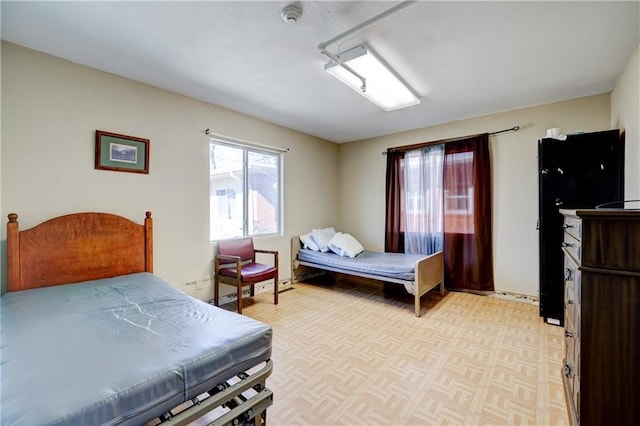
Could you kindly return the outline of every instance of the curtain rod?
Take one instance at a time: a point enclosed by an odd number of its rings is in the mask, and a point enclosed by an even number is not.
[[[511,128],[497,131],[496,131],[489,133],[489,135],[493,135],[511,131],[515,131],[513,132],[520,130],[520,126],[517,125]]]
[[[202,131],[207,137],[211,139],[215,139],[219,140],[228,144],[254,148],[262,150],[267,151],[278,153],[286,153],[290,151],[290,148],[282,148],[259,144],[235,138],[230,137],[212,132],[209,128]]]
[[[409,148],[413,148],[417,149],[431,145],[453,142],[472,137],[479,136],[483,134],[477,134],[473,135],[459,137],[451,138],[428,142],[411,145],[400,146],[398,147],[388,148],[387,151],[383,151],[381,155],[387,155],[387,152],[401,151],[405,150]],[[516,125],[514,127],[488,133],[489,136],[512,131],[516,131],[520,130],[520,126]]]

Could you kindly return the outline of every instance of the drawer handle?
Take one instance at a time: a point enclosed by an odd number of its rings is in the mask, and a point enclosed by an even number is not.
[[[571,368],[568,364],[565,364],[563,370],[564,376],[568,378],[571,377],[572,373]]]
[[[563,228],[566,229],[570,228],[574,228],[574,225],[567,224],[563,224]]]
[[[572,280],[572,270],[568,268],[565,270],[565,274],[564,277],[565,281],[569,281]]]
[[[565,337],[572,338],[574,338],[574,334],[573,333],[569,331],[565,331]]]
[[[562,245],[562,247],[566,248],[567,247],[572,247],[575,245],[571,243],[563,242]]]
[[[568,305],[572,305],[574,303],[573,300],[569,299],[568,298],[567,303]]]

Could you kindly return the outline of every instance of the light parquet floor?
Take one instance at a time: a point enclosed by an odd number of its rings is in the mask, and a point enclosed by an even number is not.
[[[268,293],[244,301],[243,314],[272,325],[274,371],[266,383],[274,393],[274,404],[268,410],[268,425],[568,425],[568,421],[560,373],[563,354],[563,329],[542,322],[535,305],[464,293],[450,292],[443,297],[433,291],[423,297],[421,318],[413,315],[413,299],[404,292],[384,293],[381,282],[342,276],[335,279],[324,279],[311,283],[297,283],[292,290],[281,293],[279,306],[272,305],[272,295]]]

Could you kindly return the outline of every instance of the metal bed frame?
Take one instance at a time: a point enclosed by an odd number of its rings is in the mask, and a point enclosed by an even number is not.
[[[415,263],[415,277],[414,281],[410,281],[364,273],[357,271],[323,265],[299,260],[298,254],[302,247],[299,236],[296,235],[291,238],[291,265],[292,271],[291,278],[292,284],[296,282],[300,282],[314,275],[318,275],[318,270],[324,271],[328,271],[367,278],[387,282],[402,284],[407,288],[413,288],[414,302],[414,309],[416,317],[421,317],[420,297],[438,286],[441,295],[445,295],[444,278],[444,267],[443,252],[438,252],[425,257]]]
[[[266,424],[266,409],[273,404],[273,393],[265,385],[266,378],[272,373],[273,364],[270,359],[260,370],[251,373],[243,372],[203,394],[192,399],[190,403],[186,403],[179,407],[166,413],[159,418],[161,423],[168,422],[172,425],[183,426],[188,424],[220,407],[224,408],[218,417],[215,418],[208,424],[214,426],[254,424],[255,425]]]

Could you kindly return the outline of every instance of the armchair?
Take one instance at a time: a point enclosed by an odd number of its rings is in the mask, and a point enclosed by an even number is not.
[[[218,251],[214,263],[214,305],[219,306],[219,284],[223,283],[235,286],[237,290],[237,312],[242,314],[242,292],[244,286],[250,286],[250,296],[254,296],[254,285],[259,282],[274,279],[274,305],[278,304],[278,251],[254,249],[252,238],[242,238],[218,241]],[[274,254],[274,261],[273,266],[256,262],[256,253]]]

